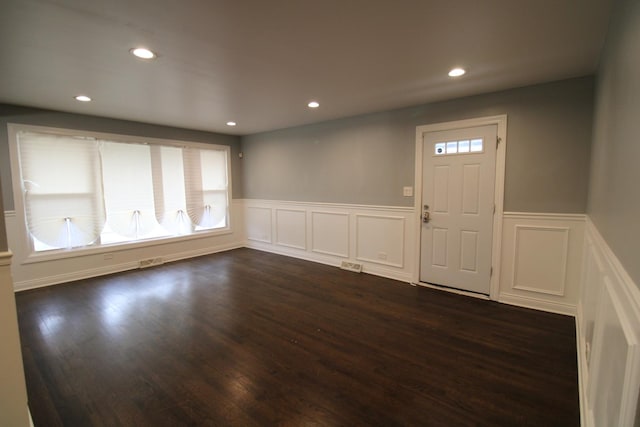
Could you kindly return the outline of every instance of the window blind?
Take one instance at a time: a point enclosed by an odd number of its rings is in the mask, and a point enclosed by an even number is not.
[[[228,155],[226,149],[126,142],[83,138],[31,132],[20,132],[18,136],[18,148],[27,227],[34,243],[35,250],[77,247],[183,235],[228,226]]]
[[[101,167],[99,160],[97,141],[78,139],[72,137],[31,133],[22,133],[19,137],[19,151],[26,218],[27,226],[33,237],[43,244],[55,248],[69,248],[88,245],[98,240],[105,223],[105,213],[100,183]]]
[[[193,231],[193,226],[187,214],[186,195],[182,149],[177,147],[155,146],[151,148],[156,218],[165,229],[174,234],[179,235],[188,234]]]
[[[130,144],[100,141],[100,152],[102,160],[102,173],[107,222],[111,230],[122,236],[138,239],[149,236],[159,225],[155,216],[153,184],[152,179],[150,149],[148,145]]]
[[[205,228],[226,226],[225,222],[227,215],[226,191],[227,187],[227,167],[226,152],[218,151],[207,151],[187,148],[182,151],[186,168],[185,178],[187,191],[187,212],[192,222],[198,227]]]

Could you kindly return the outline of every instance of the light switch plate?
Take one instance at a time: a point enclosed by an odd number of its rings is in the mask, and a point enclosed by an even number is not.
[[[403,187],[403,196],[408,197],[412,197],[413,195],[413,187],[408,186],[404,186],[406,187]]]

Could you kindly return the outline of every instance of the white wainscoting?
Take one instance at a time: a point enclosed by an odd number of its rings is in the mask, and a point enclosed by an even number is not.
[[[414,258],[415,237],[411,235],[411,223],[415,220],[414,207],[394,207],[262,200],[246,199],[245,203],[247,238],[247,247],[337,266],[343,261],[357,262],[362,264],[364,272],[407,282],[411,282]]]
[[[587,218],[583,259],[580,297],[578,303],[576,322],[582,425],[587,427],[634,426],[640,423],[637,418],[640,383],[640,291],[608,246],[591,221]]]
[[[139,260],[151,258],[161,258],[164,263],[213,253],[245,246],[246,240],[244,210],[242,201],[234,199],[231,205],[231,223],[233,231],[229,233],[143,246],[102,248],[81,255],[48,260],[44,259],[36,261],[28,258],[31,251],[24,233],[24,221],[17,217],[14,211],[5,211],[8,244],[13,254],[11,268],[15,290],[18,291],[45,286],[139,268]]]
[[[27,427],[29,423],[27,396],[21,351],[14,292],[12,284],[11,270],[12,256],[11,252],[5,251],[0,251],[0,339],[2,343],[0,370],[0,419],[0,423],[4,426],[20,426]]]
[[[576,307],[578,299],[584,234],[585,214],[549,214],[505,212],[503,218],[502,253],[499,293],[498,298],[500,302],[569,315],[575,315]]]
[[[349,241],[350,231],[349,226],[350,222],[349,217],[349,213],[316,211],[312,210],[310,214],[312,224],[310,232],[312,244],[311,250],[316,253],[344,258],[349,258]]]
[[[404,264],[405,226],[405,217],[401,216],[392,216],[361,214],[355,214],[356,230],[356,245],[355,252],[357,260],[370,263],[376,263],[398,268],[403,268]]]
[[[275,214],[276,244],[289,247],[296,249],[306,250],[307,246],[306,229],[306,213],[304,210],[282,209],[276,209]]]

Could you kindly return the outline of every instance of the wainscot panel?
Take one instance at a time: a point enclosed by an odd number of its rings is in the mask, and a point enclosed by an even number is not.
[[[310,213],[312,226],[310,235],[312,242],[312,251],[317,253],[345,258],[349,258],[349,214],[340,212],[324,212],[312,210]]]
[[[306,214],[305,210],[276,209],[275,219],[276,235],[276,244],[293,248],[298,249],[306,250]]]
[[[581,412],[583,426],[594,427],[638,425],[637,413],[640,384],[640,291],[601,236],[591,221],[587,218],[581,282],[581,289],[576,318]]]
[[[404,232],[406,219],[401,216],[368,215],[356,214],[356,259],[360,261],[373,263],[395,267],[402,268],[404,263],[404,251],[405,239]]]
[[[414,219],[414,207],[396,207],[264,200],[245,199],[248,238],[247,246],[253,248],[336,266],[345,261],[362,265],[362,271],[368,273],[411,283],[414,258],[414,239],[407,224]],[[269,237],[271,232],[277,236],[274,243]]]
[[[506,212],[503,217],[502,252],[499,293],[498,301],[506,303],[563,314],[575,315],[578,297],[584,234],[585,215],[575,214],[547,214]]]

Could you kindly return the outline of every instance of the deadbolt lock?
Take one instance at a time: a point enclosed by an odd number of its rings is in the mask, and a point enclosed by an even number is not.
[[[430,221],[430,217],[429,206],[427,205],[423,205],[423,214],[421,215],[422,221],[423,223],[427,223]]]

